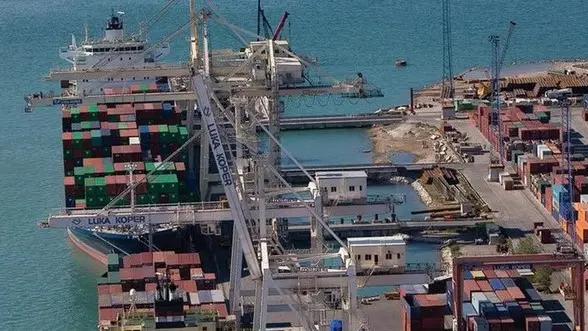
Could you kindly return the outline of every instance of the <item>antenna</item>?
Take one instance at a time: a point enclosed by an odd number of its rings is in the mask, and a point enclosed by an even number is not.
[[[88,28],[88,24],[84,24],[84,42],[87,43],[89,39]]]

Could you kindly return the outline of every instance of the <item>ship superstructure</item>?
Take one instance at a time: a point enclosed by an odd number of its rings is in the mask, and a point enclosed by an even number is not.
[[[103,75],[122,78],[148,72],[150,77],[168,77],[170,91],[146,90],[135,94],[131,88],[113,94],[94,90],[92,94],[27,97],[30,106],[72,103],[97,109],[97,116],[116,116],[114,122],[134,117],[137,126],[147,125],[147,131],[127,132],[128,136],[111,147],[110,154],[113,164],[129,164],[128,169],[137,169],[133,164],[145,163],[144,176],[133,179],[129,170],[128,183],[114,180],[116,195],[102,194],[108,191],[108,180],[101,174],[78,172],[85,185],[87,178],[94,194],[101,194],[98,206],[80,208],[71,208],[49,217],[43,225],[49,227],[79,229],[145,224],[152,235],[155,224],[198,225],[202,235],[222,235],[222,223],[233,224],[229,292],[230,311],[239,319],[243,313],[253,312],[252,328],[256,330],[266,330],[269,306],[287,303],[297,315],[299,324],[307,330],[315,330],[328,324],[325,313],[342,307],[350,328],[357,329],[364,323],[357,310],[355,267],[352,259],[345,259],[339,268],[324,268],[321,260],[347,255],[328,251],[323,236],[327,231],[337,242],[345,254],[348,246],[329,228],[328,217],[389,212],[387,201],[368,198],[346,204],[347,198],[333,200],[323,195],[324,187],[305,198],[301,194],[309,188],[294,188],[281,176],[280,169],[282,153],[301,169],[306,170],[280,143],[281,97],[325,94],[354,98],[378,97],[382,95],[380,90],[370,85],[360,73],[352,81],[326,84],[309,84],[307,72],[313,66],[292,51],[287,42],[278,40],[280,35],[252,42],[246,49],[229,55],[211,53],[208,48],[208,21],[212,19],[237,33],[235,27],[209,9],[202,10],[198,17],[191,2],[191,62],[189,66],[175,65],[146,68],[113,68],[57,71],[50,74],[51,79],[85,80]],[[303,216],[310,221],[311,249],[303,252],[286,249],[281,241],[285,229],[283,219]],[[182,118],[181,123],[186,129],[186,138],[154,154],[158,143],[170,138],[170,124],[146,124],[138,122],[154,120],[151,116],[165,117],[165,112]],[[199,200],[206,201],[218,196],[220,201],[198,202],[181,199],[169,201],[180,187],[182,181],[189,195],[196,192]],[[243,258],[247,264],[252,285],[257,290],[241,294]],[[267,151],[261,150],[257,144],[256,128],[260,128],[270,137]],[[76,146],[91,146],[94,136],[83,133]],[[185,176],[179,180],[177,163],[184,162]],[[277,288],[279,296],[270,295],[270,288]],[[316,183],[316,178],[305,171],[310,182]],[[175,172],[167,168],[170,163],[174,164]],[[109,158],[107,148],[101,158]],[[300,267],[308,262],[316,267]],[[261,124],[261,119],[268,122],[267,127]],[[150,238],[149,248],[154,249]]]
[[[70,46],[60,48],[59,57],[70,63],[74,71],[112,69],[128,68],[127,69],[155,67],[159,60],[170,53],[169,43],[161,43],[151,47],[141,31],[125,35],[123,16],[122,12],[114,13],[114,11],[105,24],[103,37],[98,39],[89,38],[87,30],[83,41],[78,45],[73,34]],[[106,88],[128,88],[131,84],[148,83],[155,83],[158,78],[146,76],[127,77],[119,79],[106,75],[100,79],[85,79],[69,81],[71,93],[85,95],[98,94]]]

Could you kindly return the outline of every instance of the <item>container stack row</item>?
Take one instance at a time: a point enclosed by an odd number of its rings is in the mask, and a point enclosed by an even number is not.
[[[407,331],[427,331],[440,330],[445,322],[445,317],[449,312],[447,302],[447,298],[445,294],[409,293],[401,297],[403,308],[401,312],[402,322],[402,330]]]
[[[63,110],[63,142],[65,199],[67,208],[101,208],[126,189],[129,181],[127,167],[129,163],[134,163],[134,182],[144,181],[136,190],[136,204],[160,204],[196,201],[195,185],[187,185],[186,167],[187,153],[180,154],[174,162],[164,164],[160,163],[188,140],[188,132],[186,127],[181,125],[183,113],[170,103],[137,103],[135,104],[97,105],[83,105]],[[143,176],[156,168],[162,168],[147,178]],[[130,197],[119,201],[119,205],[129,204]]]
[[[576,237],[579,242],[588,243],[588,223],[583,219],[578,221],[574,227],[571,222],[572,216],[576,219],[583,217],[583,209],[588,208],[581,205],[581,195],[588,195],[588,161],[585,157],[588,153],[588,146],[576,145],[566,141],[561,134],[559,124],[549,124],[551,114],[543,106],[530,104],[507,108],[502,112],[501,118],[505,148],[504,159],[511,162],[523,185],[529,189],[568,235]],[[475,112],[470,113],[471,122],[477,127],[495,148],[497,144],[496,133],[491,126],[491,109],[485,105],[480,105]],[[567,177],[567,169],[563,168],[564,163],[562,153],[569,150],[571,154],[571,164],[573,181],[571,193],[568,188]]]
[[[216,289],[216,278],[214,273],[203,273],[198,253],[146,252],[125,256],[121,261],[116,254],[108,254],[108,272],[98,280],[98,300],[99,318],[101,325],[107,325],[116,319],[116,315],[124,309],[129,310],[131,303],[131,289],[134,289],[134,301],[137,309],[154,313],[155,302],[157,297],[157,282],[164,275],[170,281],[178,287],[177,295],[183,299],[184,310],[179,312],[178,316],[184,316],[187,311],[212,311],[222,319],[228,316],[224,295],[222,291]]]
[[[521,330],[532,331],[555,330],[570,330],[569,319],[566,315],[564,307],[556,300],[544,300],[528,279],[533,273],[527,269],[519,270],[478,270],[464,272],[462,312],[461,318],[469,330],[484,331],[502,331]],[[453,302],[455,295],[452,281],[448,281],[446,294],[450,309],[454,311]]]

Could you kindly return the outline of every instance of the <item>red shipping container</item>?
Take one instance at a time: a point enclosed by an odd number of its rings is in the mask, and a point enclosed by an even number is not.
[[[508,278],[508,275],[506,271],[502,270],[496,270],[494,271],[497,277],[500,278]]]
[[[108,284],[99,284],[97,287],[98,295],[109,294],[110,294],[110,288]]]
[[[117,321],[118,317],[118,316],[123,314],[123,308],[100,308],[99,311],[99,320],[102,321]]]
[[[514,300],[524,300],[525,298],[525,296],[521,290],[517,287],[510,287],[505,289],[507,291],[509,296]]]
[[[495,293],[499,299],[503,302],[513,301],[513,299],[510,295],[508,291],[509,290],[496,290]]]
[[[72,133],[70,132],[63,132],[62,135],[62,140],[64,149],[72,149]]]
[[[120,284],[110,284],[109,287],[109,293],[122,293],[122,285]]]
[[[497,278],[497,277],[494,271],[492,270],[484,270],[484,274],[485,274],[487,279]]]
[[[491,286],[488,281],[484,280],[478,280],[480,281],[476,281],[476,282],[478,286],[481,291],[486,292],[493,291],[493,290]]]
[[[67,176],[65,177],[64,178],[64,183],[65,191],[66,195],[74,195],[75,193],[75,177],[71,176]]]

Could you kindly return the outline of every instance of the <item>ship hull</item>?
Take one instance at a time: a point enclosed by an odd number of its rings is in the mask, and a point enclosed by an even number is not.
[[[89,255],[92,259],[105,265],[107,264],[107,259],[106,255],[113,252],[120,254],[133,254],[148,251],[148,235],[141,235],[140,238],[123,233],[119,234],[107,233],[102,232],[98,234],[100,238],[95,235],[94,231],[83,229],[68,229],[67,234],[70,241],[76,248]],[[176,228],[160,231],[153,234],[153,243],[156,248],[163,250],[175,250],[181,247],[174,247],[175,243],[181,243],[178,239],[178,232]]]

